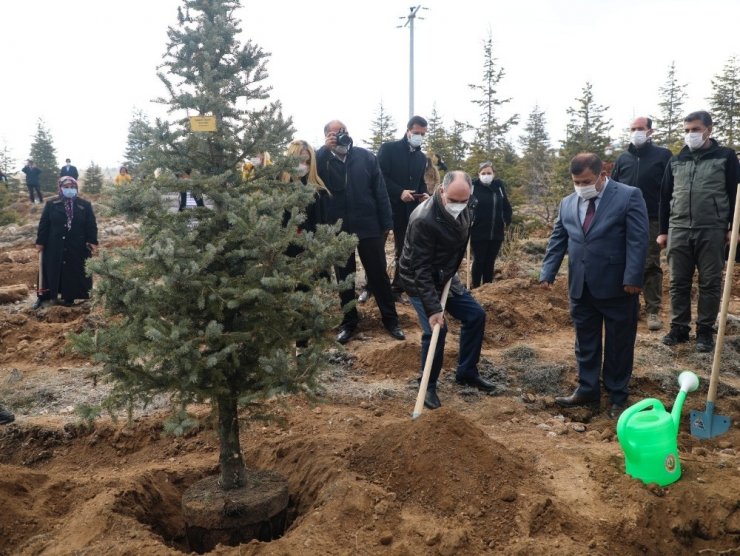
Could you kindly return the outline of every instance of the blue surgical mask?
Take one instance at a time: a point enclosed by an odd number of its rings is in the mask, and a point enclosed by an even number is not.
[[[65,198],[72,199],[76,197],[78,192],[76,188],[62,188],[62,193]]]

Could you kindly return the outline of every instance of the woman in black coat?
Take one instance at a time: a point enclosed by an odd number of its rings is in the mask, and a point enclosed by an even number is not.
[[[34,307],[40,306],[41,302],[48,299],[55,302],[61,293],[64,305],[71,306],[75,299],[87,299],[92,286],[92,278],[85,275],[85,260],[97,252],[97,225],[91,203],[78,197],[78,185],[76,180],[69,175],[58,179],[58,196],[46,202],[39,224],[36,245],[37,250],[42,253],[42,284],[39,284],[39,297]]]
[[[480,165],[478,178],[472,182],[474,187],[473,193],[477,202],[475,209],[474,223],[471,229],[471,246],[473,254],[473,260],[471,276],[472,287],[476,288],[482,283],[488,283],[493,282],[495,261],[505,236],[505,225],[511,224],[512,214],[512,208],[505,192],[504,183],[500,180],[495,178],[495,172],[490,162],[485,162]]]

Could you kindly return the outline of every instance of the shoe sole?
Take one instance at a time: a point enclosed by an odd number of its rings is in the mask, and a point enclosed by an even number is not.
[[[657,331],[663,328],[663,325],[661,324],[648,324],[648,330],[653,331]]]

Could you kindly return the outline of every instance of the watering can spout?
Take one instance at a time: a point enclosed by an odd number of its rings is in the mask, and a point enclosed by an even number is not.
[[[672,409],[671,416],[675,427],[676,433],[679,429],[680,418],[682,409],[687,393],[695,391],[699,385],[699,380],[696,374],[689,371],[685,371],[680,374],[678,379],[680,390]]]

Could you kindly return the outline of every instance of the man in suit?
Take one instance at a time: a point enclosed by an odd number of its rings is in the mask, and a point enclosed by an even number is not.
[[[397,266],[403,247],[410,214],[418,205],[429,197],[424,177],[427,160],[421,148],[428,124],[422,116],[412,116],[407,125],[407,131],[402,139],[381,144],[378,154],[378,162],[384,178],[393,214],[394,256],[396,271],[392,284],[393,293],[398,297],[403,291]]]
[[[600,398],[600,378],[603,368],[603,385],[609,397],[608,417],[616,420],[626,405],[632,369],[638,317],[639,295],[642,289],[645,260],[648,248],[649,224],[645,202],[639,189],[609,179],[602,169],[602,162],[595,154],[582,153],[571,159],[570,166],[575,192],[561,200],[558,217],[548,244],[540,276],[540,286],[548,290],[554,281],[564,256],[568,253],[570,308],[576,334],[576,355],[579,387],[570,395],[556,398],[554,402],[563,407],[585,406],[598,407]],[[602,345],[602,327],[606,332]]]
[[[71,159],[67,158],[64,166],[60,170],[60,177],[68,176],[72,177],[76,180],[78,179],[79,175],[77,168],[73,165],[71,165]]]

